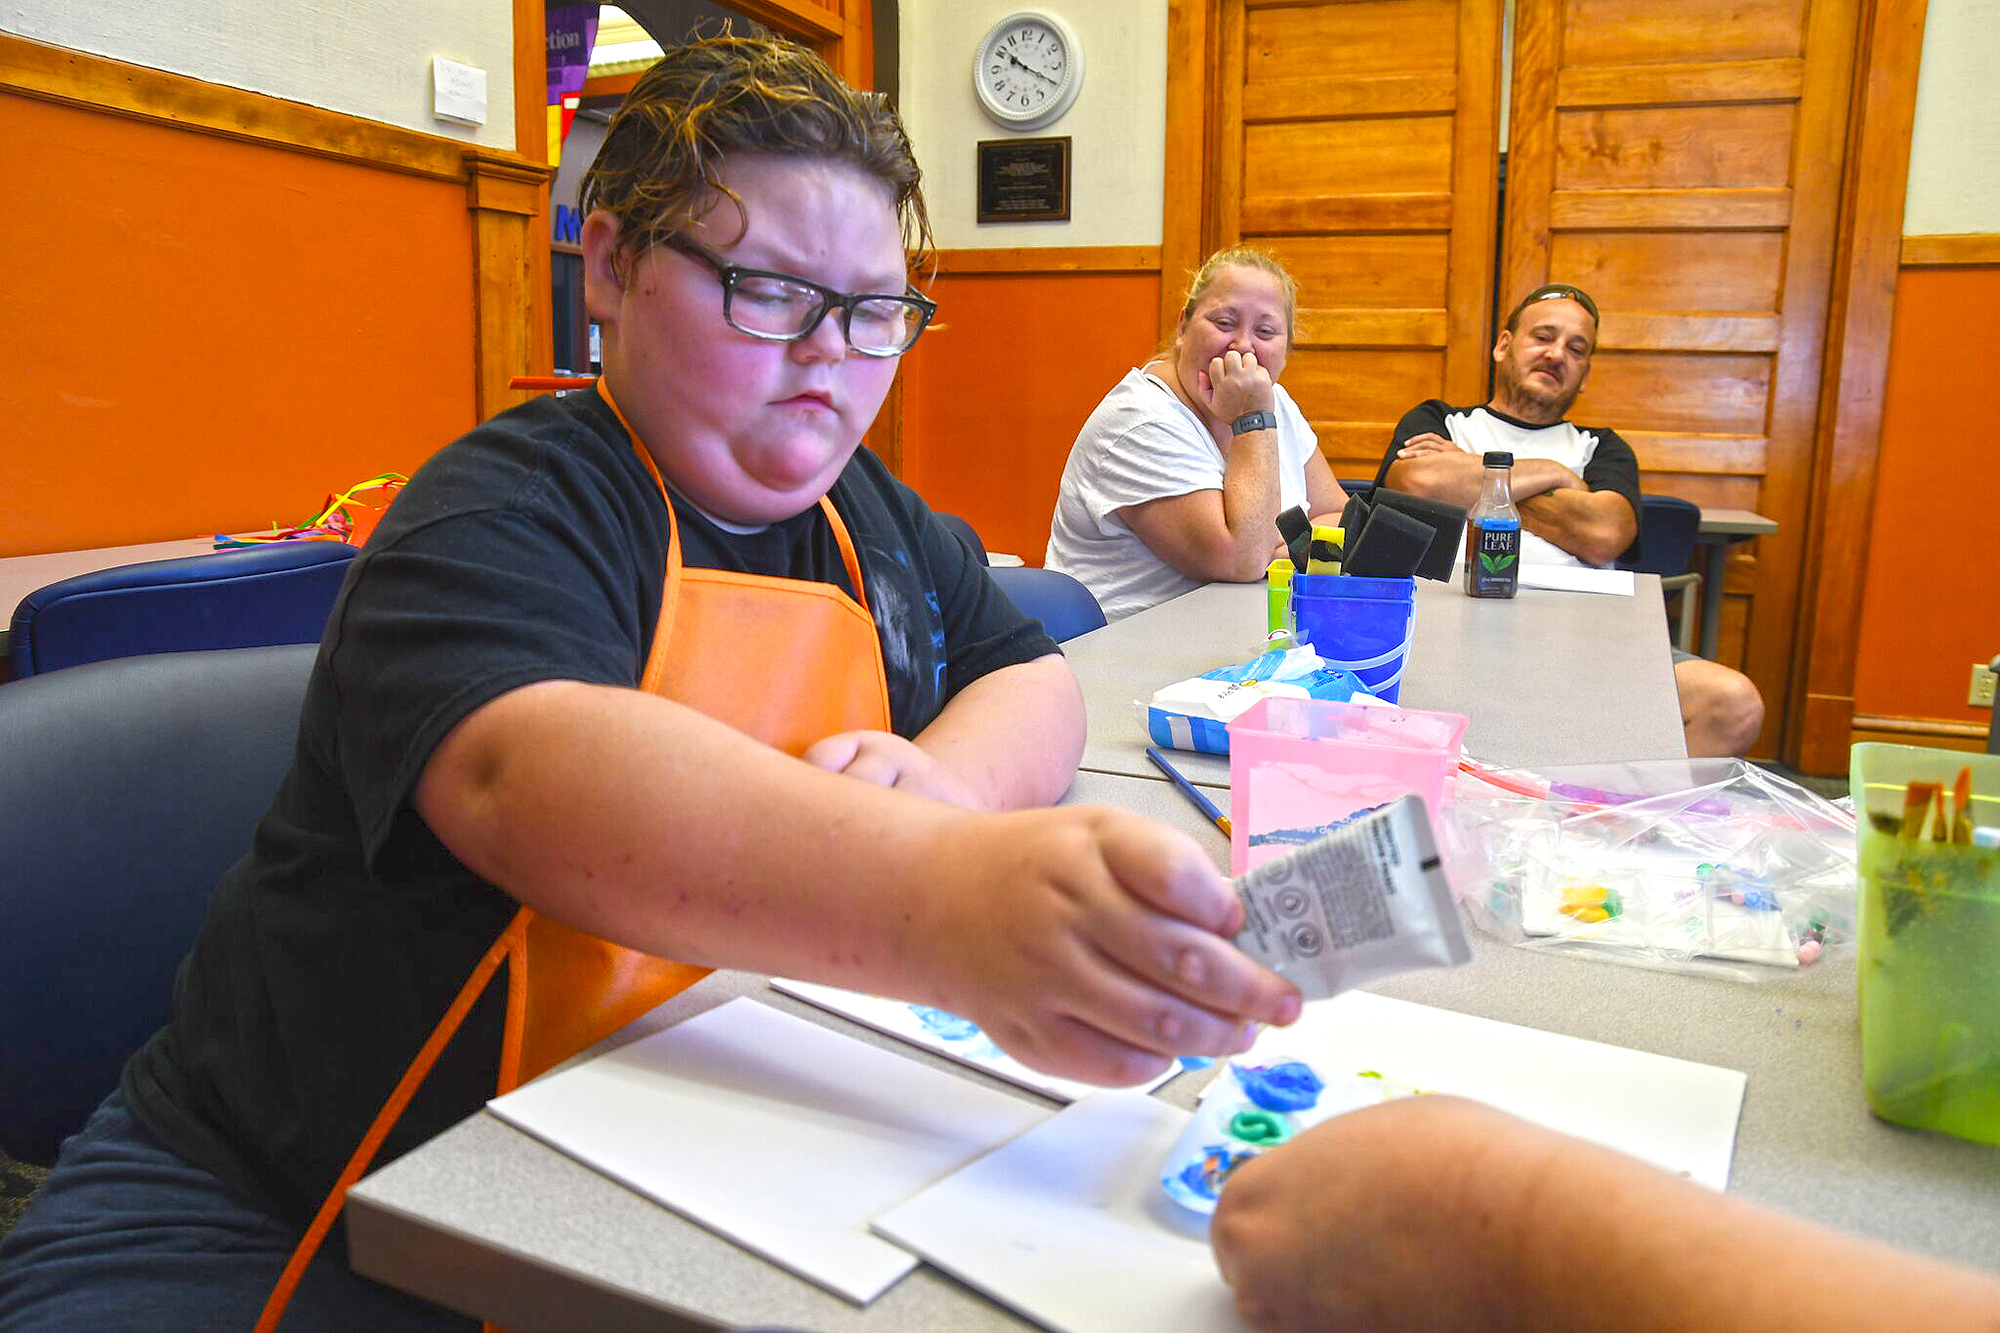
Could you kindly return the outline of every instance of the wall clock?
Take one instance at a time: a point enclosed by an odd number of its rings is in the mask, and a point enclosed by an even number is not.
[[[1029,10],[1012,14],[991,27],[977,48],[973,73],[975,90],[982,108],[991,119],[1012,130],[1037,129],[1058,119],[1076,99],[1083,73],[1083,50],[1074,30],[1053,12]]]

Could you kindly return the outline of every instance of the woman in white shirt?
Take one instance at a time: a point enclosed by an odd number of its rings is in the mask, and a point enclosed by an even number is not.
[[[1088,585],[1109,619],[1117,620],[1209,582],[1258,580],[1280,544],[1276,514],[1302,504],[1313,515],[1338,514],[1346,500],[1300,410],[1280,384],[1293,334],[1295,283],[1274,257],[1237,245],[1210,255],[1191,282],[1172,344],[1119,382],[1094,410],[1079,433],[1065,468],[1045,564]]]

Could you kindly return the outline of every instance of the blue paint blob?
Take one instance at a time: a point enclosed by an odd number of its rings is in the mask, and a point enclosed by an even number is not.
[[[1178,1060],[1183,1069],[1192,1071],[1210,1067],[1216,1062],[1212,1057],[1180,1056]]]
[[[1259,1107],[1275,1111],[1296,1111],[1310,1108],[1316,1104],[1325,1085],[1308,1065],[1294,1061],[1267,1067],[1231,1065],[1232,1070],[1250,1100]]]
[[[971,1021],[932,1007],[912,1004],[908,1006],[912,1014],[932,1033],[945,1040],[970,1042],[983,1036],[981,1029]]]

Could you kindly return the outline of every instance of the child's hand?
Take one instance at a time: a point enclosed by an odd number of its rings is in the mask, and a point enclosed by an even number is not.
[[[857,730],[826,737],[809,747],[801,758],[819,768],[970,809],[985,808],[968,786],[920,747],[900,736],[881,731]]]
[[[1227,1056],[1248,1048],[1258,1023],[1290,1023],[1300,1009],[1297,990],[1238,951],[1226,938],[1242,927],[1241,903],[1198,845],[1179,831],[1122,811],[1077,805],[956,821],[933,855],[939,890],[916,909],[916,947],[931,964],[942,1006],[976,1022],[1007,1052],[1038,1070],[1110,1085],[1134,1084],[1164,1071],[1175,1055]]]

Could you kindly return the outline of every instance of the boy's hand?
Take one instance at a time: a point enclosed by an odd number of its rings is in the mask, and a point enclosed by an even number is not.
[[[1027,811],[955,822],[933,853],[939,891],[916,909],[915,948],[930,964],[941,1006],[976,1022],[1007,1052],[1038,1070],[1109,1085],[1131,1085],[1164,1071],[1176,1055],[1227,1056],[1248,1048],[1259,1023],[1289,1024],[1299,1014],[1298,990],[1238,951],[1226,938],[1242,927],[1242,909],[1233,891],[1195,841],[1178,831],[1122,811],[1079,806]]]
[[[804,761],[819,768],[970,809],[985,808],[969,787],[922,748],[899,736],[882,731],[860,730],[835,734],[813,744],[803,754]]]

